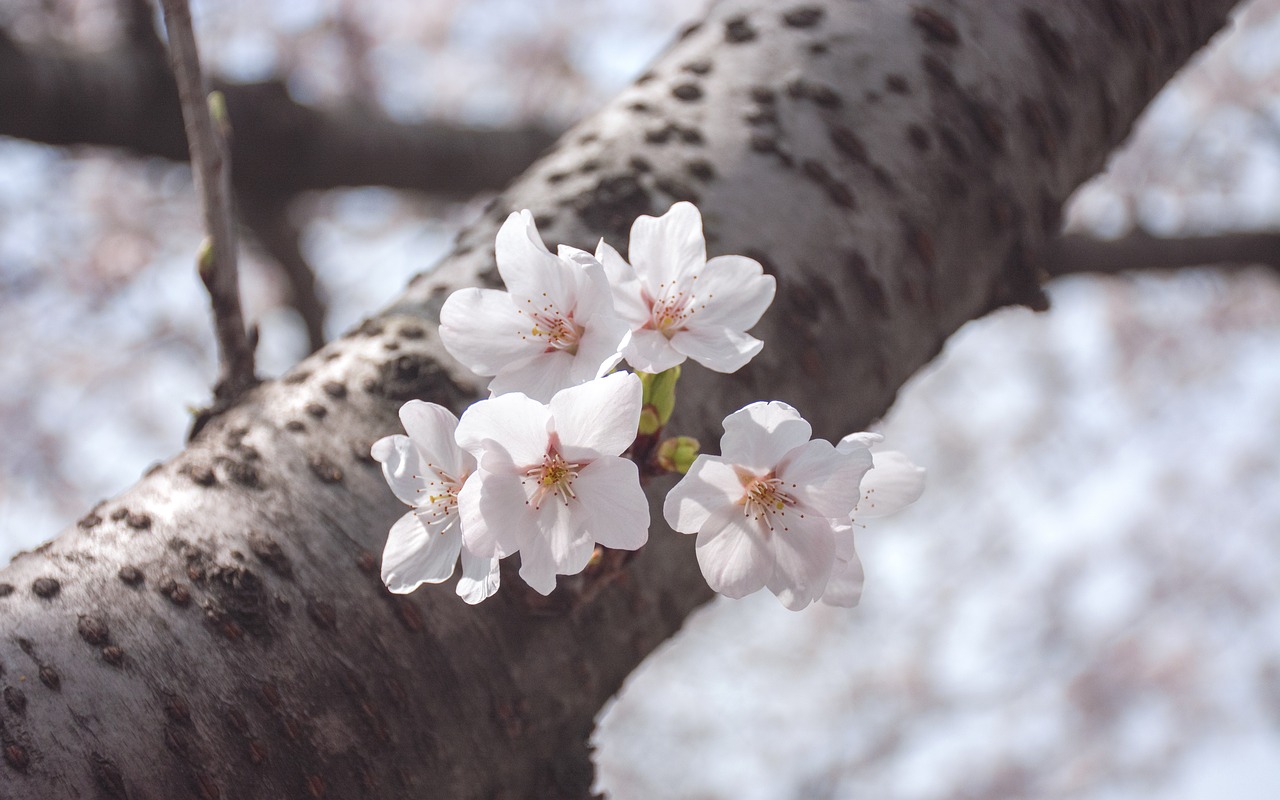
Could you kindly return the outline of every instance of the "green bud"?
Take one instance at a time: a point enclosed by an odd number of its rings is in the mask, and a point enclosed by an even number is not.
[[[677,366],[658,374],[638,373],[643,385],[643,404],[646,409],[651,408],[659,426],[648,433],[655,433],[668,423],[675,407],[675,388],[681,373],[681,368]],[[640,433],[645,433],[643,426],[643,419]]]
[[[202,241],[197,254],[197,261],[198,275],[207,287],[210,285],[214,275],[214,249],[212,239],[206,236]]]
[[[220,136],[225,140],[229,138],[231,132],[229,116],[225,97],[221,91],[211,91],[207,98],[208,107],[214,124]]]
[[[700,444],[696,438],[685,436],[680,436],[661,441],[657,453],[657,464],[666,471],[686,474],[699,454]]]
[[[661,430],[662,426],[657,413],[653,406],[646,406],[642,407],[638,428],[638,434],[645,436],[653,436]]]

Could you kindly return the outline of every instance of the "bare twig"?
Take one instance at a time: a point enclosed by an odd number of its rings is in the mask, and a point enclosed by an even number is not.
[[[170,47],[172,65],[178,88],[195,183],[201,198],[209,239],[199,258],[200,275],[210,293],[219,352],[219,376],[214,388],[214,405],[204,417],[204,421],[231,406],[243,393],[256,384],[253,347],[246,330],[241,310],[238,289],[236,232],[231,204],[230,181],[226,144],[221,131],[216,129],[201,69],[187,0],[161,0]],[[218,122],[226,123],[224,110]]]
[[[1120,239],[1104,240],[1076,234],[1064,236],[1049,244],[1043,254],[1042,263],[1048,274],[1052,276],[1082,273],[1111,274],[1137,270],[1165,270],[1201,266],[1228,265],[1264,265],[1280,272],[1280,233],[1237,233],[1199,237],[1165,238],[1153,236],[1143,231],[1135,231]]]

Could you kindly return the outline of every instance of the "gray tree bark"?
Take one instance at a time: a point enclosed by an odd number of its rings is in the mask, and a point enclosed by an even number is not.
[[[1058,208],[1074,187],[1097,170],[1156,90],[1220,27],[1235,0],[995,0],[754,2],[726,0],[683,35],[633,87],[567,135],[499,200],[436,270],[415,280],[394,304],[209,425],[188,449],[36,552],[22,555],[0,574],[0,798],[103,797],[582,797],[592,776],[586,739],[598,710],[644,657],[710,596],[694,561],[692,540],[655,523],[650,542],[613,580],[570,577],[545,605],[530,604],[510,574],[500,595],[473,609],[441,587],[395,598],[378,583],[378,554],[390,524],[402,511],[366,454],[372,440],[396,430],[397,406],[415,396],[460,409],[476,395],[476,383],[443,353],[434,330],[439,305],[452,288],[496,281],[491,245],[498,224],[512,209],[532,208],[548,241],[591,247],[601,234],[622,247],[633,218],[689,198],[704,210],[711,252],[753,254],[779,279],[779,297],[756,331],[767,347],[745,371],[728,378],[688,368],[674,428],[714,444],[723,415],[754,399],[783,399],[797,406],[827,438],[863,427],[888,407],[901,384],[963,323],[1007,303],[1044,307],[1035,255],[1058,226]],[[649,487],[656,513],[670,480]]]

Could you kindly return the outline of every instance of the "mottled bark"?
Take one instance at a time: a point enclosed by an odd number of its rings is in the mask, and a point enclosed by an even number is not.
[[[417,278],[393,306],[211,424],[190,448],[37,553],[21,556],[0,575],[0,648],[5,797],[569,797],[585,795],[591,775],[585,741],[595,713],[640,661],[709,596],[687,538],[655,523],[649,546],[586,601],[563,588],[535,614],[510,575],[500,596],[470,609],[441,587],[393,598],[377,582],[377,553],[400,508],[366,456],[371,440],[394,430],[397,404],[416,396],[462,408],[476,388],[442,352],[433,327],[437,309],[450,288],[495,280],[491,247],[497,224],[512,208],[533,208],[548,239],[589,247],[602,234],[621,246],[636,214],[660,212],[676,199],[695,199],[704,211],[712,253],[753,253],[779,278],[779,297],[756,331],[768,345],[747,370],[728,378],[688,368],[675,427],[714,443],[724,414],[751,400],[777,397],[797,405],[828,438],[863,426],[887,408],[899,387],[964,322],[1010,301],[1042,306],[1034,255],[1058,226],[1058,208],[1073,187],[1097,170],[1157,88],[1220,26],[1233,0],[1172,3],[1161,0],[956,0],[925,5],[879,0],[779,4],[730,0],[684,34],[641,79],[521,178],[432,274]],[[649,487],[656,507],[670,480]]]

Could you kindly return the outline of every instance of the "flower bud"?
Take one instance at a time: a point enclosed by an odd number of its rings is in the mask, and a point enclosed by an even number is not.
[[[664,440],[659,446],[657,453],[657,464],[666,471],[686,474],[699,454],[700,443],[694,437],[680,436]]]

